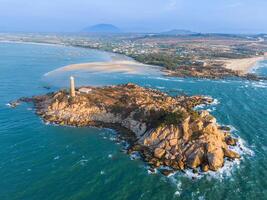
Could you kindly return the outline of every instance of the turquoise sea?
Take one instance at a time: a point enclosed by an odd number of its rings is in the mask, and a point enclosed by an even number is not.
[[[231,125],[235,135],[239,137],[243,144],[242,160],[231,166],[227,165],[220,172],[207,174],[192,180],[190,173],[178,173],[170,177],[165,177],[159,174],[149,174],[145,165],[140,159],[133,159],[122,151],[125,144],[116,140],[116,132],[108,129],[62,127],[44,124],[32,109],[32,105],[23,104],[15,109],[10,108],[5,104],[20,97],[42,94],[67,86],[69,73],[65,73],[50,77],[43,75],[50,71],[69,64],[97,61],[107,61],[111,60],[111,55],[104,52],[78,48],[61,46],[7,43],[0,43],[0,200],[56,200],[71,199],[75,200],[138,199],[167,199],[194,199],[201,200],[208,199],[212,200],[229,199],[235,200],[242,199],[267,199],[267,82],[255,82],[236,80],[203,80],[172,78],[165,77],[159,74],[148,74],[143,76],[118,73],[88,73],[76,71],[74,75],[78,85],[95,84],[99,85],[132,82],[148,87],[153,87],[173,95],[184,93],[191,95],[198,94],[208,95],[216,99],[217,103],[208,108],[221,124]],[[255,71],[256,73],[267,74],[267,62],[263,61]]]

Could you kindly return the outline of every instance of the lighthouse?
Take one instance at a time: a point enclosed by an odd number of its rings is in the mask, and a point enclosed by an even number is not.
[[[70,78],[70,95],[71,97],[75,97],[75,85],[74,78],[72,75]]]

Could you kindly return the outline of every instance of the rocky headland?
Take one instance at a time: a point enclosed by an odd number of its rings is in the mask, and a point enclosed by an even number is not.
[[[134,84],[130,84],[101,87],[86,87],[76,88],[76,96],[70,96],[68,91],[62,90],[44,95],[30,98],[22,98],[21,101],[28,102],[33,102],[36,109],[36,113],[41,116],[44,121],[61,125],[106,127],[118,129],[119,137],[130,144],[128,150],[129,153],[136,152],[140,153],[141,157],[153,168],[165,166],[172,170],[183,170],[187,168],[195,169],[198,168],[205,172],[210,170],[215,171],[223,167],[225,160],[232,160],[240,158],[239,154],[229,149],[229,147],[236,145],[237,139],[233,138],[225,127],[220,126],[216,123],[216,119],[207,111],[195,111],[194,107],[201,104],[208,104],[214,101],[210,98],[202,96],[179,96],[173,97],[156,90],[144,88]]]

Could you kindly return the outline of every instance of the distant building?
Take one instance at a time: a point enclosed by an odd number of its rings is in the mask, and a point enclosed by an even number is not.
[[[93,90],[91,88],[87,88],[83,87],[84,88],[80,88],[79,91],[80,93],[84,93],[87,94],[91,92]]]

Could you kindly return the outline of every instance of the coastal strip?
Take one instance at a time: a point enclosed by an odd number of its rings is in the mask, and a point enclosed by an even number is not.
[[[45,74],[46,76],[51,75],[54,73],[68,71],[81,70],[90,72],[95,73],[99,72],[103,73],[119,73],[143,75],[146,74],[152,75],[161,73],[161,74],[169,76],[180,77],[206,78],[211,79],[222,79],[235,77],[250,80],[266,80],[266,77],[257,75],[251,72],[253,68],[259,62],[267,58],[267,52],[260,56],[245,58],[237,59],[217,59],[217,58],[198,61],[197,62],[193,61],[191,65],[178,65],[173,62],[178,67],[169,69],[168,64],[171,58],[165,59],[161,62],[151,62],[155,59],[158,59],[165,56],[161,55],[156,56],[152,55],[146,55],[144,59],[144,55],[135,56],[123,54],[117,54],[112,51],[104,50],[100,48],[91,48],[93,49],[105,52],[111,54],[111,61],[107,62],[84,63],[69,65],[47,73]],[[14,40],[1,41],[4,42],[25,43],[47,45],[58,45],[78,47],[88,48],[81,45],[75,45],[63,42],[59,43],[39,42],[23,41],[23,42]]]

